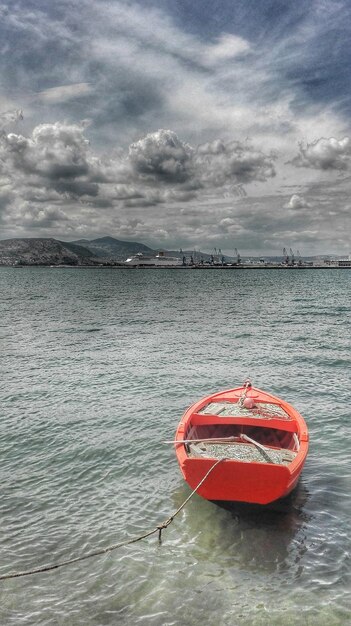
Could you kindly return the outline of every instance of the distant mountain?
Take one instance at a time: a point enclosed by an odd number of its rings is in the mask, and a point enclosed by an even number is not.
[[[95,265],[121,265],[129,256],[139,253],[154,255],[161,250],[168,255],[181,258],[185,256],[188,263],[191,258],[197,263],[212,261],[220,262],[221,254],[210,254],[197,251],[171,251],[160,248],[154,250],[147,246],[138,242],[130,242],[118,240],[112,237],[108,236],[88,241],[84,239],[71,242],[65,242],[50,238],[16,238],[4,240],[0,240],[0,266],[29,265],[70,265],[74,266]],[[241,257],[242,263],[262,260],[262,261],[279,263],[283,262],[283,257],[275,256],[265,256],[261,257]],[[332,258],[344,258],[337,255],[314,256],[304,257],[303,261],[311,261]],[[224,256],[225,262],[237,261],[236,257]]]
[[[118,240],[112,237],[106,237],[90,240],[83,239],[69,242],[65,242],[50,238],[16,238],[4,240],[0,240],[0,266],[27,265],[69,265],[76,266],[85,265],[120,264],[130,256],[140,253],[155,255],[160,249],[155,250],[138,242],[130,242]],[[181,258],[184,254],[190,257],[191,252],[171,252],[171,256],[177,256]],[[168,254],[167,250],[162,250]]]
[[[27,238],[19,239],[0,240],[0,265],[69,265],[73,266],[92,265],[99,263],[96,258],[94,259],[91,251],[82,246],[70,243],[63,242],[50,238]]]
[[[136,242],[130,242],[118,240],[112,237],[108,236],[92,240],[86,240],[84,239],[71,242],[71,244],[82,246],[90,251],[96,258],[107,260],[125,261],[127,257],[139,253],[152,254],[156,252],[144,244]]]
[[[139,242],[131,242],[118,240],[112,237],[108,236],[92,240],[80,239],[70,243],[81,245],[88,249],[98,258],[102,260],[124,261],[129,257],[138,253],[156,255],[160,250],[170,256],[181,258],[185,255],[188,258],[195,255],[193,251],[167,250],[161,247],[153,249]],[[196,252],[195,257],[199,259],[202,258],[207,261],[212,256],[208,253]]]

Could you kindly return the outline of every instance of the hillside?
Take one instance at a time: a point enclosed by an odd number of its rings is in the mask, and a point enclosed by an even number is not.
[[[67,265],[76,266],[97,264],[97,261],[91,251],[79,245],[63,242],[50,238],[29,238],[17,239],[0,240],[0,265],[6,266],[21,265]]]
[[[138,253],[149,254],[154,255],[161,250],[168,255],[181,258],[185,255],[188,258],[195,253],[193,251],[167,250],[161,247],[153,249],[139,242],[132,242],[119,240],[112,237],[108,236],[91,240],[84,239],[71,242],[71,243],[80,245],[91,251],[93,255],[101,260],[106,260],[124,262],[129,257]],[[207,253],[197,252],[196,256],[205,260],[210,259],[211,255]]]
[[[161,248],[154,250],[140,242],[131,242],[119,240],[112,237],[104,237],[91,240],[82,239],[70,242],[65,242],[50,238],[16,238],[4,240],[0,240],[0,266],[31,265],[67,265],[76,266],[99,265],[122,265],[127,258],[138,253],[154,255],[162,249],[167,255],[181,258],[185,256],[188,263],[192,256],[196,263],[207,262],[214,258],[216,263],[220,261],[220,254],[214,255],[198,251],[165,250]],[[332,258],[342,258],[335,255],[323,255],[323,257],[312,256],[303,258],[304,262]],[[282,263],[284,257],[274,256],[264,256],[265,262]],[[261,257],[249,257],[241,256],[242,263],[259,261]],[[226,256],[224,261],[229,262],[236,261],[236,256]]]
[[[72,244],[82,246],[90,251],[96,258],[107,260],[125,261],[127,257],[140,252],[142,253],[151,254],[155,251],[143,244],[136,242],[130,242],[118,240],[112,237],[108,236],[92,240],[86,240],[84,239],[71,242]]]

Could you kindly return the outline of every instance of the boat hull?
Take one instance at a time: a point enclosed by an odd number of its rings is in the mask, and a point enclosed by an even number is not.
[[[260,504],[267,504],[287,496],[296,486],[300,472],[296,477],[296,481],[291,475],[287,467],[280,466],[276,467],[270,464],[245,463],[225,460],[214,469],[204,483],[197,491],[199,495],[209,500],[239,501]],[[199,460],[186,460],[182,468],[184,478],[191,488],[195,489],[203,477],[215,462],[209,459]]]
[[[259,390],[250,388],[251,395],[258,403],[270,401],[270,406],[275,406],[284,414],[284,418],[248,415],[244,410],[243,415],[222,417],[216,415],[203,413],[204,407],[213,405],[224,400],[229,407],[232,402],[237,413],[239,397],[245,392],[243,387],[205,398],[188,409],[185,413],[178,427],[175,446],[176,454],[183,477],[192,489],[196,489],[198,494],[204,498],[213,501],[222,501],[243,502],[259,504],[268,504],[285,497],[296,487],[306,458],[308,447],[308,436],[306,424],[298,412],[286,402]],[[191,447],[181,441],[199,441],[198,437],[200,433],[211,434],[216,443],[216,432],[237,433],[239,428],[241,433],[254,431],[256,437],[263,432],[266,439],[273,434],[279,433],[281,444],[262,446],[271,455],[279,450],[288,455],[289,460],[283,463],[262,459],[248,461],[226,458],[227,446],[223,447],[223,454],[221,462],[221,446],[217,445],[218,455],[212,459],[206,450],[198,456],[191,453]],[[202,485],[198,486],[205,475],[217,463]],[[232,444],[241,447],[240,434],[236,439],[240,441]],[[211,437],[203,441],[210,441]],[[258,449],[261,454],[266,453]]]

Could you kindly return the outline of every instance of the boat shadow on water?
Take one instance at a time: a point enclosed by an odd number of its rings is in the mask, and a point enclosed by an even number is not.
[[[300,481],[294,491],[285,498],[268,505],[260,505],[241,503],[216,502],[214,503],[229,514],[224,522],[226,533],[234,540],[232,545],[233,551],[237,550],[237,563],[247,571],[263,572],[267,574],[280,574],[284,572],[287,578],[299,579],[304,571],[303,562],[307,550],[306,543],[306,530],[310,517],[305,508],[309,495],[305,485]]]
[[[196,499],[187,507],[186,518],[186,528],[183,539],[193,545],[192,551],[197,560],[206,562],[211,561],[246,573],[280,574],[284,572],[290,580],[300,578],[303,572],[303,564],[306,552],[306,531],[311,515],[306,511],[309,494],[304,482],[300,481],[294,491],[286,498],[269,505],[260,505],[235,502],[209,502],[201,498]]]

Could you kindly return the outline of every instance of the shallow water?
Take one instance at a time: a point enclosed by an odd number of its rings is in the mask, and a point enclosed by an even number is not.
[[[172,447],[161,443],[172,438],[180,417],[189,404],[214,391],[235,387],[251,376],[253,384],[291,402],[305,416],[310,432],[310,452],[297,490],[283,507],[264,511],[243,507],[222,508],[195,496],[164,532],[161,546],[156,535],[133,545],[47,573],[0,582],[0,624],[96,625],[121,624],[196,626],[205,623],[242,626],[293,625],[343,626],[350,623],[349,521],[351,481],[350,457],[351,271],[229,271],[0,268],[1,411],[0,440],[2,497],[0,501],[0,575],[64,560],[151,530],[176,510],[190,492],[180,474]]]

